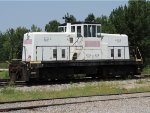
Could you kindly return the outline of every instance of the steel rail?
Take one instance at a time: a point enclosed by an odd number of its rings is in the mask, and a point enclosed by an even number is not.
[[[63,105],[76,104],[87,103],[91,102],[106,101],[113,101],[117,100],[130,99],[141,98],[145,98],[150,97],[150,95],[145,95],[147,96],[134,96],[128,97],[122,98],[124,97],[120,98],[113,98],[105,99],[91,100],[80,101],[74,102],[70,102],[58,103],[54,104],[40,105],[32,106],[18,107],[8,108],[0,109],[0,112],[4,112],[13,111],[25,109],[31,109],[44,107],[57,106]],[[60,98],[55,98],[51,99],[53,98],[47,99],[43,99],[44,100],[48,100],[63,99],[78,98],[88,97],[99,96],[110,96],[114,95],[118,96],[116,95],[132,94],[146,93],[148,92],[141,92],[135,93],[135,92],[133,93],[129,93],[115,94],[100,95],[85,96],[70,97]],[[28,101],[15,101],[18,102],[30,102]],[[42,99],[38,99],[40,100],[32,100],[35,101],[41,101]],[[31,100],[30,101],[31,103]]]
[[[10,79],[0,79],[0,82],[6,82],[10,81]]]
[[[11,83],[10,80],[11,79],[0,79],[0,86],[9,86],[7,85],[11,86],[15,86],[13,85],[18,86],[24,86],[28,84],[24,81],[16,81],[15,83]]]
[[[139,79],[150,78],[150,74],[142,74],[140,75],[136,75],[135,78],[131,79],[131,80],[135,79]],[[12,84],[9,84],[9,80],[10,82],[10,79],[0,79],[0,86],[3,86],[8,85],[8,84],[10,85]],[[30,85],[30,82],[28,83],[27,83],[23,81],[16,81],[13,85]],[[85,80],[83,81],[84,83],[87,79],[87,81],[90,80],[86,78],[84,79],[73,79],[74,81],[78,80],[82,80],[80,81]],[[121,79],[117,79],[113,78],[115,79],[109,79],[113,81],[116,80],[123,80]],[[52,83],[53,85],[53,81],[52,81],[48,81],[51,82],[52,82],[51,85]],[[35,83],[35,85],[38,85],[38,83]],[[100,80],[98,79],[93,79],[96,80]],[[31,84],[32,85],[34,85],[34,83]],[[56,82],[55,80],[54,84]],[[39,85],[41,85],[40,82]],[[93,80],[92,78],[91,80]],[[48,85],[50,85],[49,83]],[[61,81],[60,80],[60,82],[61,82]]]

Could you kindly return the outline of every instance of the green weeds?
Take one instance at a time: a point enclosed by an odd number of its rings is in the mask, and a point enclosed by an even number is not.
[[[146,74],[150,74],[150,65],[147,65],[143,70],[143,72],[141,73]]]
[[[7,71],[0,71],[0,79],[9,79],[9,72]]]
[[[16,90],[15,87],[5,87],[0,89],[0,101],[12,101],[19,100],[34,99],[51,98],[69,97],[76,96],[85,96],[89,95],[104,94],[111,94],[126,93],[133,92],[150,91],[150,87],[146,86],[143,86],[138,88],[134,88],[126,89],[119,86],[121,85],[117,83],[105,82],[100,82],[95,84],[89,83],[88,83],[84,86],[81,87],[74,85],[72,87],[68,89],[64,89],[59,91],[55,90],[54,91],[48,90],[40,90],[26,91]],[[144,84],[144,82],[140,81],[134,84],[138,84],[140,83]]]
[[[0,69],[8,69],[8,65],[10,64],[6,63],[0,63]]]

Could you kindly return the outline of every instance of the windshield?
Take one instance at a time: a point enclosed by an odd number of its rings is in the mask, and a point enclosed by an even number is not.
[[[66,26],[60,26],[59,28],[58,26],[58,31],[61,32],[66,32]]]
[[[100,26],[99,25],[84,25],[84,37],[99,37],[98,35],[100,35]],[[97,35],[96,35],[97,34]]]

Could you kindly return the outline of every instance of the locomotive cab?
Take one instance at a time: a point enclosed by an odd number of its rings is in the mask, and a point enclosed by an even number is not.
[[[69,33],[75,33],[75,38],[74,36],[72,40],[75,40],[75,43],[73,43],[73,46],[79,46],[83,48],[79,50],[74,50],[74,55],[77,56],[76,60],[87,60],[106,59],[130,59],[129,52],[128,38],[127,35],[119,34],[111,34],[101,33],[101,24],[96,23],[80,22],[76,22],[78,23],[73,23],[61,24],[59,27],[59,31]]]
[[[101,24],[95,23],[90,24],[92,23],[83,23],[79,22],[81,23],[77,23],[71,24],[72,23],[67,23],[67,25],[65,24],[61,24],[58,29],[59,32],[71,32],[76,34],[78,38],[79,37],[100,37],[101,36],[100,32],[101,34]]]
[[[71,48],[71,52],[74,54],[70,56],[73,60],[75,55],[76,56],[75,60],[86,60],[97,59],[101,59],[102,57],[101,50],[103,46],[104,49],[105,44],[101,44],[102,46],[100,47],[101,38],[101,24],[97,23],[80,22],[75,22],[77,23],[69,23],[61,24],[59,27],[59,31],[62,32],[71,33],[75,33],[75,37],[72,38],[72,40],[75,40],[72,46],[75,46],[73,47]],[[79,49],[74,48],[76,46]]]

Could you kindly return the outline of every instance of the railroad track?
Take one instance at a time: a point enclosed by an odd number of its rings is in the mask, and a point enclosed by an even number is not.
[[[14,85],[19,87],[23,86],[27,86],[42,85],[48,85],[59,84],[70,83],[70,81],[74,83],[83,82],[102,81],[100,80],[105,81],[104,79],[100,79],[96,78],[92,79],[94,78],[85,78],[83,79],[75,79],[60,81],[43,81],[33,82],[35,81],[30,82],[20,81],[16,81],[16,82],[12,84],[8,81],[10,81],[10,79],[0,79],[0,86]],[[136,75],[134,79],[139,79],[150,78],[150,75],[148,74],[143,74],[141,75]],[[106,81],[110,81],[123,80],[120,78],[109,78],[111,79],[107,79]]]
[[[10,79],[0,79],[0,82],[6,82],[10,81]]]
[[[94,102],[103,101],[114,101],[126,99],[144,98],[149,98],[150,96],[150,92],[139,92],[137,93],[132,93],[116,94],[100,95],[84,96],[69,97],[59,98],[42,99],[34,100],[15,101],[7,102],[0,102],[0,112],[5,112],[21,110],[30,109],[40,108],[44,107],[57,106],[65,105],[78,104]]]
[[[9,83],[10,79],[0,79],[0,86],[4,86],[9,85]]]
[[[27,85],[27,83],[23,81],[17,81],[14,83],[10,83],[10,79],[0,79],[0,86],[3,86],[1,87],[5,86],[9,86],[13,85],[18,86],[23,86]]]

